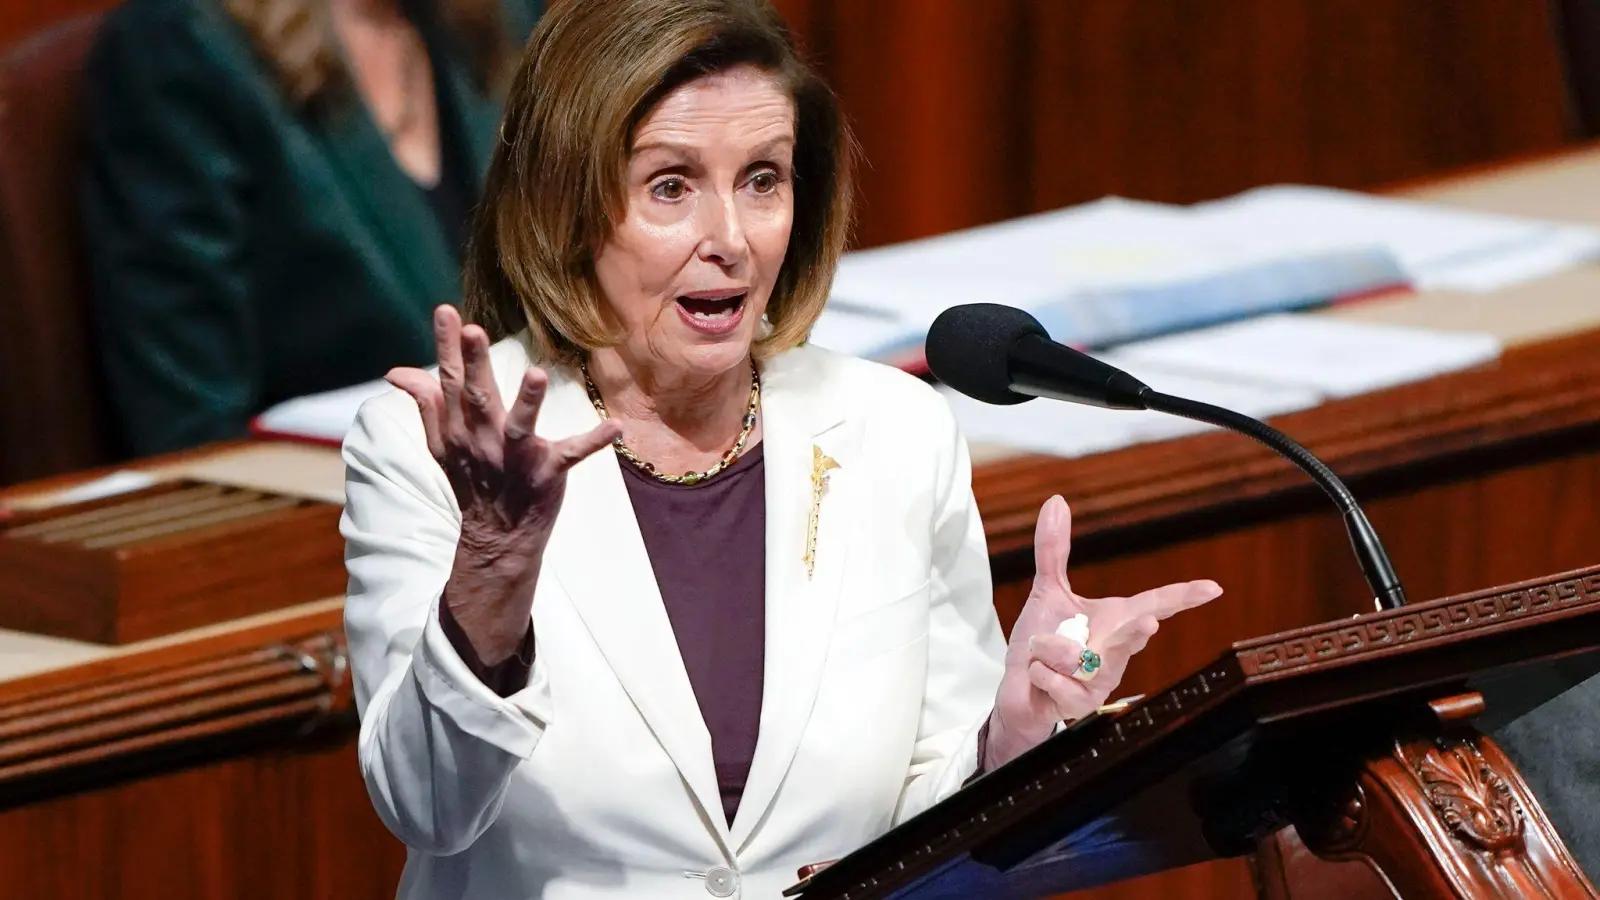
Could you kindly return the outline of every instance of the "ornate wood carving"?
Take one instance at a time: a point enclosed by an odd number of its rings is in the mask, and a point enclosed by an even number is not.
[[[1493,771],[1476,746],[1466,740],[1441,738],[1432,746],[1425,746],[1412,762],[1413,770],[1436,816],[1458,840],[1492,853],[1520,851],[1524,827],[1524,813],[1514,800],[1511,787],[1504,777]]]
[[[1571,858],[1516,771],[1487,737],[1467,731],[1399,739],[1365,762],[1339,795],[1352,802],[1337,807],[1300,806],[1296,829],[1315,853],[1329,860],[1365,859],[1377,868],[1400,897],[1488,900],[1502,898],[1591,898],[1600,897]]]
[[[1403,645],[1444,641],[1481,627],[1578,608],[1600,602],[1600,573],[1583,573],[1565,577],[1560,576],[1367,615],[1348,623],[1329,623],[1236,645],[1239,662],[1248,676],[1272,675],[1310,666],[1333,663]]]
[[[15,693],[0,699],[0,801],[37,795],[42,785],[82,787],[82,780],[112,779],[202,749],[209,753],[240,749],[252,741],[309,737],[326,728],[354,723],[354,711],[347,650],[342,631],[326,630],[298,637],[162,665],[157,657],[149,668],[110,680],[87,679],[35,694]]]

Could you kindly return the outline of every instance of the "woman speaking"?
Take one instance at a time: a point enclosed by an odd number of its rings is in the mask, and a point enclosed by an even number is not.
[[[348,630],[361,715],[360,766],[379,815],[410,848],[402,898],[778,897],[802,865],[841,856],[1099,707],[1162,619],[1221,593],[1211,581],[1168,585],[1129,598],[1083,599],[1068,586],[1069,509],[1055,497],[1039,515],[1034,587],[1007,643],[998,624],[966,448],[941,397],[897,370],[805,346],[848,234],[852,143],[830,92],[799,59],[783,24],[765,0],[573,0],[552,6],[524,51],[467,255],[466,326],[449,306],[435,314],[438,371],[394,370],[396,391],[367,403],[347,441]],[[1085,641],[1062,635],[1081,614],[1089,619]]]

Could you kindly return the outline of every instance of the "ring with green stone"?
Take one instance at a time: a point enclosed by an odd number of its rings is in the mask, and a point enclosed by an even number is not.
[[[1073,677],[1086,682],[1093,679],[1102,665],[1102,660],[1099,654],[1085,647],[1080,654],[1078,669],[1072,673]]]

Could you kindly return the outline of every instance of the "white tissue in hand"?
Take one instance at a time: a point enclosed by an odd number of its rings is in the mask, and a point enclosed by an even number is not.
[[[1060,623],[1056,631],[1056,635],[1073,640],[1082,645],[1086,645],[1089,637],[1089,621],[1087,615],[1079,613]]]

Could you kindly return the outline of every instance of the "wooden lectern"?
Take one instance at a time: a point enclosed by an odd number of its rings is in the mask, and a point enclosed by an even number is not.
[[[1090,717],[787,891],[806,900],[1040,898],[1219,857],[1253,855],[1259,891],[1266,898],[1600,898],[1570,856],[1526,784],[1493,742],[1474,728],[1472,719],[1488,707],[1513,717],[1545,700],[1525,690],[1539,671],[1559,661],[1600,669],[1600,566],[1495,589],[1377,612],[1236,644],[1221,658],[1166,689],[1122,709]]]

